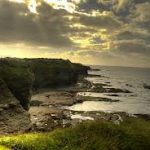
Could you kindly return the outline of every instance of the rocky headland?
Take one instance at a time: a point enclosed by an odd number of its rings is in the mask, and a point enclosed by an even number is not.
[[[89,92],[102,93],[106,93],[117,98],[119,95],[119,93],[131,93],[131,91],[124,89],[120,89],[109,86],[109,83],[92,83],[84,77],[91,77],[89,78],[98,77],[102,76],[88,74],[88,70],[91,68],[80,64],[72,63],[68,60],[56,59],[24,59],[8,58],[0,59],[0,60],[0,135],[7,134],[12,134],[16,133],[25,132],[50,131],[56,128],[63,128],[76,125],[82,122],[92,120],[96,120],[112,122],[116,124],[120,124],[125,119],[129,117],[139,117],[144,119],[149,120],[149,116],[145,115],[130,115],[123,112],[117,113],[108,113],[93,111],[89,112],[81,111],[73,111],[69,109],[69,106],[86,101],[101,101],[110,103],[119,102],[119,99],[113,99],[105,97],[95,97],[78,94],[80,93]]]
[[[41,89],[48,88],[62,87],[75,84],[80,76],[87,75],[87,71],[91,68],[78,64],[72,63],[68,60],[56,59],[26,59],[8,58],[0,59],[0,134],[12,133],[23,132],[32,129],[32,124],[29,111],[30,101],[32,93],[36,92]]]

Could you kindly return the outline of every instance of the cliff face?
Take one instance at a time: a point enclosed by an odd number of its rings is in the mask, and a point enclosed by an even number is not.
[[[79,75],[86,75],[89,68],[80,64],[74,64],[67,60],[66,61],[61,59],[15,59],[7,58],[5,59],[0,59],[0,77],[5,83],[11,92],[20,102],[24,109],[28,109],[28,106],[31,95],[31,92],[32,88],[36,90],[42,88],[54,87],[68,85],[76,83],[77,80]]]
[[[20,104],[18,100],[11,92],[8,88],[4,81],[1,78],[0,80],[0,135],[2,134],[11,133],[15,132],[28,130],[30,127],[31,126],[30,119],[28,112],[24,110],[22,106]]]
[[[77,63],[75,63],[73,64],[74,68],[79,75],[87,76],[86,75],[88,74],[88,70],[92,69],[88,66],[85,66],[81,64]]]
[[[74,67],[74,63],[73,65],[70,61],[65,61],[61,59],[31,59],[27,61],[33,72],[35,76],[35,80],[33,85],[34,89],[36,89],[48,87],[54,87],[67,85],[75,83],[77,81],[79,73],[77,71]]]
[[[15,121],[18,128],[19,129],[24,127],[28,127],[27,124],[29,125],[29,116],[27,112],[24,110],[28,110],[31,96],[31,92],[33,89],[36,90],[43,88],[54,87],[68,85],[76,83],[77,80],[79,75],[86,75],[89,68],[84,66],[80,64],[74,64],[67,60],[66,61],[61,59],[18,59],[7,58],[3,59],[0,59],[0,112],[1,116],[0,121],[1,122],[0,127],[0,132],[4,125],[4,124],[8,127],[4,127],[7,128],[13,124]],[[17,120],[20,119],[20,121]]]
[[[28,109],[29,100],[31,96],[31,92],[32,86],[34,79],[34,75],[27,64],[26,64],[24,60],[14,59],[1,59],[0,62],[0,76],[3,80],[9,89],[16,99],[18,99],[20,103],[24,109]]]

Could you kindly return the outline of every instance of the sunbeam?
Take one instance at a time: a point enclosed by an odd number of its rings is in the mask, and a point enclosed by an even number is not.
[[[28,7],[31,13],[37,13],[37,12],[36,8],[39,3],[39,5],[43,2],[44,2],[48,4],[54,8],[55,9],[63,9],[71,13],[73,13],[75,11],[76,5],[75,7],[75,2],[66,0],[8,0],[12,2],[22,3],[26,3],[26,4]]]

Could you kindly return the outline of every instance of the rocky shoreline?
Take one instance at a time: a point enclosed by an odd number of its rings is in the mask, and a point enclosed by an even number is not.
[[[115,99],[87,96],[77,94],[80,92],[87,92],[104,93],[113,94],[112,96],[118,97],[120,93],[130,93],[132,92],[125,89],[121,89],[113,88],[109,87],[109,83],[101,84],[96,84],[89,81],[84,77],[101,77],[98,75],[94,75],[88,74],[89,67],[78,64],[74,64],[68,61],[60,60],[37,59],[33,60],[3,59],[0,61],[1,65],[0,70],[1,75],[0,76],[0,135],[7,134],[15,134],[25,132],[43,132],[52,131],[53,129],[70,127],[85,121],[102,120],[112,122],[119,125],[124,120],[129,117],[139,117],[150,121],[150,116],[137,114],[138,115],[130,115],[123,112],[115,113],[107,113],[96,111],[87,112],[83,111],[73,111],[69,109],[69,106],[87,101],[100,101],[112,103],[119,102],[119,100]],[[31,98],[31,89],[33,93]]]
[[[0,61],[0,135],[24,132],[28,131],[32,129],[32,123],[31,123],[29,110],[30,100],[32,95],[32,91],[35,92],[43,88],[51,88],[67,86],[75,84],[80,76],[84,76],[90,68],[86,66],[79,64],[72,63],[68,60],[56,59],[28,59],[8,58],[2,58]]]
[[[50,131],[56,128],[63,128],[71,126],[74,126],[81,123],[82,122],[86,121],[101,120],[112,122],[119,125],[125,119],[129,117],[144,117],[145,116],[145,119],[149,120],[149,119],[148,115],[143,115],[144,116],[136,115],[131,115],[123,112],[113,113],[107,113],[96,111],[87,112],[83,111],[73,111],[68,109],[70,105],[71,106],[75,104],[84,102],[85,101],[97,101],[114,102],[118,102],[118,100],[115,100],[107,98],[101,98],[86,96],[82,96],[78,94],[78,92],[95,91],[97,92],[97,90],[93,90],[92,86],[97,86],[98,90],[99,91],[104,91],[105,87],[102,87],[106,85],[98,84],[94,84],[83,78],[79,80],[77,84],[71,87],[61,88],[53,90],[46,89],[42,91],[40,91],[32,97],[31,102],[32,105],[29,110],[33,127],[32,126],[32,131]],[[113,92],[117,94],[119,92],[124,93],[122,92],[126,93],[126,90],[116,89],[112,89],[110,93],[113,91]],[[101,90],[100,89],[101,86]]]

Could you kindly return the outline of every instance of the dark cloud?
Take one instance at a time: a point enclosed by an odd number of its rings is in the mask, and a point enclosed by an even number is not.
[[[26,4],[22,3],[9,2],[8,0],[0,0],[0,43],[26,43],[24,44],[40,47],[40,46],[51,47],[51,50],[47,49],[47,52],[52,50],[53,47],[58,53],[58,49],[62,49],[62,53],[70,50],[70,52],[74,53],[74,58],[76,54],[82,57],[84,56],[91,57],[98,62],[99,60],[107,61],[111,60],[111,63],[116,62],[120,58],[126,58],[128,61],[128,56],[138,56],[138,59],[143,59],[142,61],[146,63],[147,59],[150,55],[150,15],[149,11],[150,7],[150,0],[81,0],[76,3],[76,12],[71,13],[64,9],[55,9],[51,6],[46,3],[41,3],[37,8],[37,14],[31,13],[28,8]]]
[[[124,30],[125,31],[120,31],[114,38],[114,40],[143,40],[146,44],[150,44],[150,34],[143,32],[138,31]]]
[[[131,54],[146,55],[150,55],[150,43],[149,45],[144,42],[146,41],[140,40],[122,40],[118,41],[115,41],[112,48],[113,48],[114,51],[118,53],[123,53],[125,55]]]
[[[93,10],[100,10],[101,12],[105,10],[109,10],[109,7],[105,4],[107,3],[104,3],[99,0],[81,0],[81,1],[78,6],[78,9],[86,12],[89,12]]]
[[[92,26],[100,28],[105,28],[109,30],[115,29],[120,27],[121,26],[121,22],[117,20],[110,15],[106,15],[94,16],[88,16],[84,15],[86,16],[81,16],[80,18],[80,22],[85,25],[90,26]]]
[[[130,14],[131,22],[132,22],[138,26],[138,27],[143,28],[144,28],[150,31],[150,12],[149,14],[150,6],[150,2],[146,1],[148,2],[140,3],[139,3],[135,5],[135,9],[133,10],[132,11],[131,16]]]
[[[26,42],[32,44],[47,45],[58,46],[58,42],[60,46],[68,46],[72,44],[72,43],[69,39],[65,34],[68,29],[66,21],[63,17],[64,16],[66,12],[63,10],[57,11],[53,9],[51,7],[44,3],[38,8],[39,15],[34,14],[30,14],[28,9],[26,5],[24,4],[15,3],[6,1],[0,1],[0,34],[0,41],[3,42]]]
[[[117,28],[120,26],[120,22],[111,16],[94,16],[82,14],[71,14],[64,10],[56,10],[52,8],[52,7],[45,3],[43,3],[37,8],[38,14],[39,15],[29,13],[29,11],[26,5],[22,3],[22,4],[18,3],[10,2],[3,0],[1,1],[0,2],[0,27],[1,25],[0,32],[0,41],[3,42],[23,42],[31,44],[45,45],[63,47],[70,47],[74,45],[74,44],[70,39],[68,35],[76,35],[81,36],[87,34],[84,32],[97,32],[97,29],[94,29],[95,27],[100,28],[106,28],[110,30]],[[76,23],[85,25],[85,27],[84,28],[72,27],[70,26]],[[69,17],[73,18],[69,20]]]

